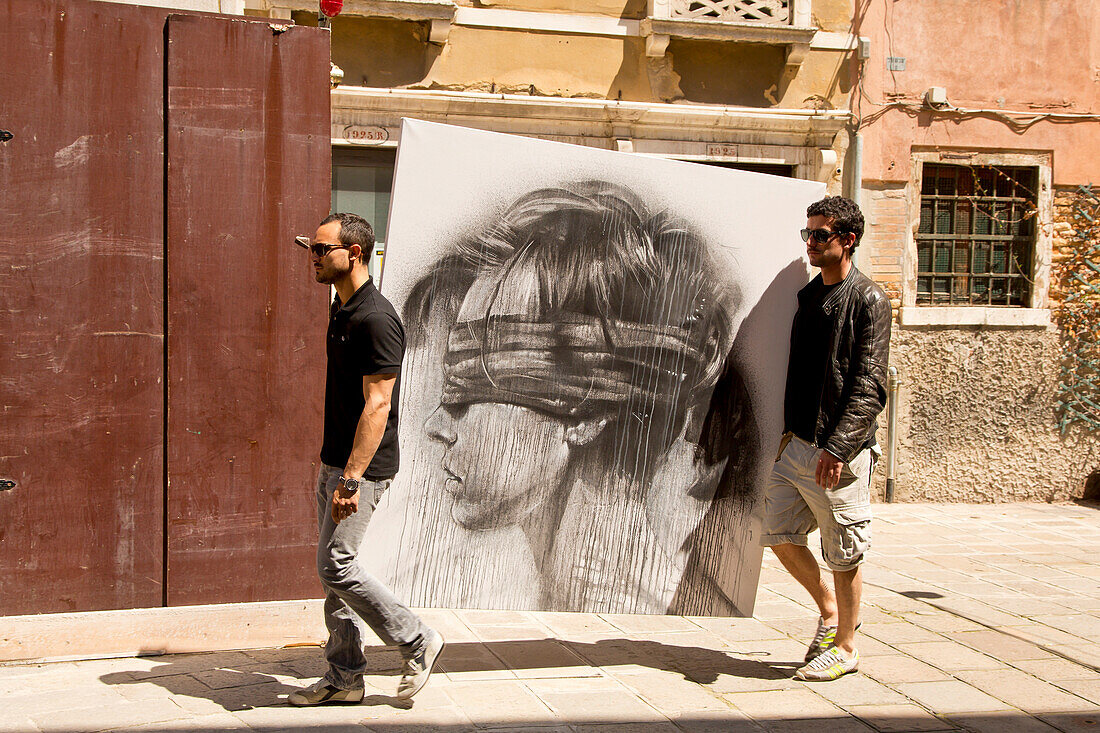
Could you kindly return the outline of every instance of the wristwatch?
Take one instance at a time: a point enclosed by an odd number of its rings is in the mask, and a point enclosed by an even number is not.
[[[352,494],[356,493],[359,489],[362,479],[340,477],[339,484],[346,492]]]

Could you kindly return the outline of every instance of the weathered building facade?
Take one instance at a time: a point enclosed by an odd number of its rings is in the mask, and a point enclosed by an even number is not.
[[[900,371],[896,499],[987,501],[1070,499],[1100,484],[1100,375],[1096,347],[1097,235],[1090,222],[1098,203],[1087,187],[1100,179],[1096,154],[1100,148],[1100,7],[1070,0],[348,0],[332,24],[332,56],[344,79],[332,92],[333,205],[365,212],[384,237],[395,152],[403,116],[625,151],[757,170],[827,182],[830,191],[856,197],[868,216],[868,230],[857,262],[891,294],[896,314],[892,363]],[[244,13],[316,25],[317,0],[243,0]]]
[[[688,4],[655,0],[505,0],[501,2],[433,0],[347,0],[342,13],[332,20],[332,55],[344,78],[332,95],[332,134],[334,149],[334,205],[353,205],[383,223],[402,116],[624,151],[754,169],[840,185],[840,161],[846,145],[847,100],[850,89],[851,13],[847,0],[743,0]],[[246,12],[308,24],[317,22],[315,0],[248,0]]]
[[[954,0],[715,0],[711,3],[664,0],[350,0],[333,23],[333,58],[345,76],[333,93],[334,201],[352,203],[384,220],[400,117],[408,116],[639,153],[736,166],[827,182],[831,191],[858,197],[870,222],[858,262],[889,290],[897,316],[892,363],[900,369],[896,498],[977,501],[1076,498],[1100,468],[1097,410],[1086,403],[1096,375],[1080,357],[1088,319],[1062,323],[1066,295],[1088,289],[1058,263],[1091,272],[1079,259],[1090,240],[1080,238],[1074,212],[1089,202],[1077,188],[1096,179],[1100,129],[1097,118],[1100,10],[1072,0],[993,0],[977,3]],[[248,11],[313,24],[313,0],[248,0]]]
[[[890,293],[897,307],[892,363],[901,371],[897,497],[903,500],[1012,501],[1078,498],[1100,478],[1100,375],[1097,371],[1098,241],[1092,221],[1098,202],[1088,185],[1100,181],[1100,6],[1066,0],[932,0],[871,0],[858,6],[856,33],[869,38],[872,51],[852,93],[853,126],[858,126],[863,149],[860,192],[869,227],[858,260]]]

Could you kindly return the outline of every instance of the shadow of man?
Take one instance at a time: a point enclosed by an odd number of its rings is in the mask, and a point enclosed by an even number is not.
[[[103,675],[99,678],[105,684],[117,686],[133,686],[132,692],[120,691],[125,697],[139,698],[151,694],[142,686],[157,685],[182,701],[181,705],[196,712],[237,712],[255,708],[287,705],[286,697],[323,674],[323,665],[318,664],[316,647],[292,647],[290,648],[251,650],[247,652],[218,652],[164,656],[166,661],[150,670],[121,671]],[[370,649],[371,674],[400,675],[400,660],[389,648]],[[411,707],[408,702],[383,694],[369,694],[360,705],[384,705],[404,709]],[[187,697],[196,702],[188,705]]]
[[[720,675],[769,680],[783,678],[800,663],[766,659],[768,652],[750,649],[722,650],[622,638],[584,642],[548,638],[506,641],[451,643],[446,646],[440,660],[440,672],[452,673],[572,667],[599,668],[626,665],[635,665],[677,673],[696,683],[707,684],[717,681]],[[192,698],[196,703],[181,702],[181,706],[199,713],[234,712],[256,708],[287,705],[286,695],[317,678],[319,667],[315,648],[285,648],[234,652],[171,655],[166,662],[148,670],[120,671],[102,675],[99,680],[113,686],[135,686],[132,693],[122,692],[123,696],[137,698],[150,695],[137,686],[155,684],[179,698]],[[400,676],[400,658],[388,647],[367,647],[368,675]],[[367,694],[360,704],[408,709],[412,703],[384,694]]]
[[[774,406],[759,404],[760,396],[751,384],[741,383],[752,354],[773,347],[770,342],[788,343],[797,290],[808,282],[809,271],[804,261],[796,258],[779,272],[743,321],[711,397],[710,407],[703,421],[699,447],[707,463],[724,464],[709,511],[686,543],[690,550],[687,566],[668,612],[687,615],[739,616],[746,597],[755,597],[758,579],[760,550],[751,517],[771,468],[770,454],[780,435],[762,435],[756,416],[774,410]],[[728,534],[738,527],[748,527],[747,538],[749,546],[731,547]],[[719,578],[734,577],[733,588],[724,588]]]
[[[769,680],[790,676],[796,662],[767,659],[769,653],[761,650],[745,649],[718,650],[695,646],[683,646],[655,641],[620,638],[585,642],[544,638],[481,643],[473,642],[448,644],[440,659],[441,668],[447,673],[480,672],[498,670],[522,670],[579,667],[600,668],[633,665],[680,674],[686,679],[702,684],[714,683],[720,675]]]

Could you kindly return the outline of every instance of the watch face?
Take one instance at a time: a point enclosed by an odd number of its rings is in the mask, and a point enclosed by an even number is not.
[[[351,493],[355,493],[359,487],[359,480],[352,478],[347,478],[349,479],[344,479],[343,484],[345,490]]]

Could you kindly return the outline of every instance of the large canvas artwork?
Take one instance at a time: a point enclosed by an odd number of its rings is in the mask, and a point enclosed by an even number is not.
[[[401,388],[401,471],[377,508],[360,558],[413,606],[708,615],[751,614],[762,552],[758,545],[760,494],[778,442],[789,333],[797,289],[808,280],[799,233],[808,204],[825,194],[817,183],[406,120],[398,155],[381,289],[403,316],[408,340]]]

